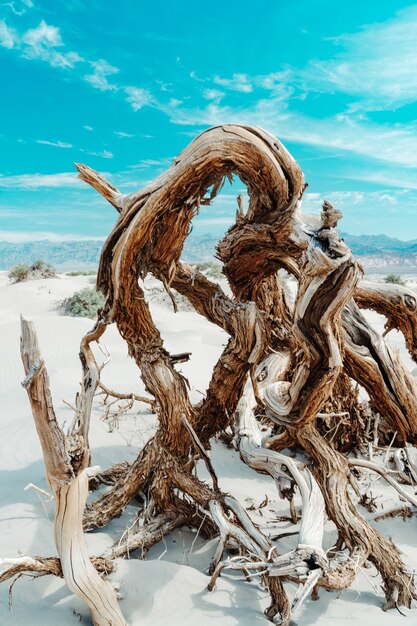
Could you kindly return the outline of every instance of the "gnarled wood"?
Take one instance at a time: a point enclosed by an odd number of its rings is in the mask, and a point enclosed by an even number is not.
[[[368,281],[360,281],[355,293],[355,301],[361,308],[373,310],[387,317],[387,321],[385,325],[385,334],[394,329],[398,329],[404,336],[407,348],[413,360],[417,363],[417,293],[404,286],[390,283],[379,283]]]
[[[47,372],[41,356],[33,323],[21,318],[21,353],[26,375],[23,385],[27,390],[37,431],[41,442],[45,463],[47,480],[53,492],[55,504],[54,537],[65,581],[70,590],[86,602],[89,607],[94,626],[126,626],[125,621],[119,607],[115,590],[109,582],[102,579],[89,559],[82,528],[82,518],[88,493],[88,479],[95,471],[86,467],[89,460],[89,453],[83,423],[85,415],[80,414],[74,431],[69,438],[65,437],[56,420],[51,397]]]
[[[242,549],[255,554],[257,572],[264,566],[274,603],[269,618],[280,613],[284,621],[289,619],[289,607],[279,577],[292,574],[308,580],[296,601],[302,601],[313,583],[339,589],[351,583],[354,573],[351,566],[327,567],[317,535],[322,534],[322,515],[304,517],[304,529],[309,548],[300,543],[295,554],[272,557],[245,517],[220,492],[216,483],[212,489],[190,474],[197,454],[209,446],[211,437],[229,425],[235,410],[252,415],[255,403],[264,401],[270,417],[282,428],[276,448],[290,440],[300,443],[316,464],[313,478],[306,469],[298,482],[304,492],[303,503],[307,512],[324,500],[327,512],[356,560],[372,560],[383,576],[388,606],[394,603],[410,605],[414,590],[396,549],[357,514],[347,491],[350,475],[349,463],[314,428],[316,417],[326,404],[339,375],[344,371],[367,388],[375,410],[384,411],[401,440],[415,437],[417,421],[415,389],[401,363],[362,318],[353,300],[361,270],[335,229],[342,214],[326,200],[320,219],[304,217],[299,210],[304,187],[303,173],[282,145],[264,131],[246,126],[226,125],[204,131],[185,149],[168,170],[143,190],[125,196],[91,169],[78,165],[81,177],[111,202],[121,214],[103,249],[97,281],[107,300],[99,322],[115,322],[140,370],[146,389],[155,398],[160,430],[114,487],[87,511],[87,525],[99,525],[119,514],[140,488],[151,498],[158,520],[173,511],[181,492],[209,512],[221,535],[213,567],[216,573],[225,567],[243,568],[243,562],[220,561],[229,535],[237,539]],[[185,382],[165,349],[138,282],[150,271],[161,280],[168,291],[173,288],[187,297],[198,312],[227,331],[231,338],[215,368],[205,401],[192,407]],[[220,287],[179,260],[192,218],[202,204],[209,204],[230,174],[237,174],[248,187],[250,202],[246,212],[240,199],[236,222],[216,248],[234,297],[228,297]],[[248,463],[273,475],[282,456],[258,447],[253,423],[247,434],[240,428],[241,451]],[[283,267],[296,277],[299,284],[294,311],[287,307],[276,272]],[[274,349],[286,365],[261,393],[258,363],[274,362]],[[292,489],[295,479],[283,475],[279,479],[280,489]],[[252,383],[250,402],[245,406],[238,401]],[[314,555],[319,568],[310,566]],[[182,426],[183,422],[191,425],[187,433]],[[193,445],[194,438],[200,440],[196,450]]]
[[[403,442],[407,440],[415,442],[417,434],[417,384],[415,380],[402,363],[398,354],[388,346],[381,336],[372,329],[355,303],[351,301],[342,313],[344,322],[346,357],[346,372],[366,389],[371,399],[371,406],[388,420],[394,432],[397,432],[398,441]]]

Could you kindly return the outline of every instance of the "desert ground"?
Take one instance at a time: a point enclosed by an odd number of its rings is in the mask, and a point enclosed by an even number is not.
[[[2,434],[0,445],[0,559],[22,555],[56,555],[53,539],[53,503],[48,495],[42,454],[26,393],[22,387],[23,371],[19,350],[20,314],[34,321],[51,381],[53,399],[60,423],[69,422],[81,375],[78,351],[81,338],[93,325],[92,320],[65,316],[58,312],[57,303],[82,288],[93,284],[94,276],[61,276],[10,285],[6,272],[0,272],[0,397]],[[224,573],[213,592],[207,592],[207,569],[216,547],[216,539],[208,541],[196,530],[183,529],[173,533],[151,549],[144,558],[136,551],[129,560],[120,560],[112,580],[120,586],[122,610],[130,626],[154,626],[158,624],[207,626],[216,622],[226,626],[268,623],[262,612],[268,604],[268,593],[260,587],[256,577],[250,583],[239,573]],[[352,623],[356,626],[393,626],[417,623],[417,606],[409,610],[383,612],[384,597],[379,576],[370,568],[358,569],[355,584],[341,594],[321,590],[318,601],[307,600],[293,619],[300,626]],[[68,591],[63,581],[50,576],[39,578],[22,576],[14,585],[10,595],[7,581],[0,587],[0,625],[5,626],[67,626],[91,623],[87,607]],[[173,312],[171,304],[150,293],[152,313],[170,352],[192,352],[191,360],[178,366],[190,382],[193,400],[197,402],[207,387],[212,369],[226,341],[226,334],[192,311]],[[279,500],[272,478],[255,473],[242,463],[237,452],[216,441],[210,455],[222,489],[236,496],[264,531],[271,536],[294,530],[292,525],[277,518],[288,513],[288,502]],[[94,404],[91,432],[92,464],[106,468],[122,460],[132,461],[155,429],[155,417],[140,402],[118,418],[105,420],[102,402],[98,396]],[[414,516],[404,521],[399,517],[375,522],[375,517],[401,504],[395,491],[376,475],[362,474],[361,486],[376,496],[377,511],[370,513],[360,506],[360,511],[399,547],[411,572],[417,569],[417,533]],[[137,368],[127,354],[126,346],[113,325],[106,331],[103,342],[112,356],[102,375],[103,383],[120,392],[144,393]],[[102,554],[135,522],[137,508],[131,504],[121,517],[103,529],[86,535],[91,556]],[[393,330],[388,336],[389,342],[399,349],[407,366],[414,369],[401,336]],[[335,527],[328,521],[325,536],[326,550],[334,545],[336,537]],[[278,540],[279,551],[285,552],[296,544],[293,536]],[[384,319],[375,313],[367,313],[375,328],[382,332]],[[409,275],[408,287],[416,289],[415,275]],[[295,584],[285,583],[291,596],[295,591]],[[200,477],[206,477],[205,467],[199,467]],[[97,359],[103,360],[101,353],[96,351]],[[260,509],[266,495],[268,503]],[[28,485],[34,485],[47,493],[42,492]]]

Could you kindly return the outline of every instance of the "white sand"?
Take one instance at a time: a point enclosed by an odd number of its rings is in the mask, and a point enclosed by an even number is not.
[[[54,308],[57,302],[91,283],[91,277],[66,277],[9,285],[4,271],[0,276],[0,342],[2,357],[0,364],[1,449],[0,456],[0,557],[13,557],[22,554],[47,556],[56,554],[52,536],[53,503],[33,490],[23,490],[31,482],[46,489],[43,461],[26,394],[20,384],[23,374],[19,351],[19,313],[34,320],[49,373],[56,410],[60,421],[70,420],[72,412],[61,400],[73,401],[80,379],[78,348],[82,336],[93,325],[90,320],[60,316]],[[130,626],[197,624],[203,626],[216,622],[226,626],[268,623],[262,613],[268,602],[268,594],[255,583],[244,582],[237,576],[226,574],[219,580],[216,591],[209,593],[206,589],[208,579],[205,573],[215,549],[215,540],[208,542],[187,529],[176,532],[150,551],[145,560],[120,561],[114,579],[120,582],[123,595],[121,606]],[[65,626],[91,623],[85,606],[68,591],[61,580],[46,576],[36,580],[21,578],[13,588],[13,613],[8,609],[8,583],[0,587],[0,626]],[[353,587],[339,595],[322,591],[318,602],[307,601],[293,622],[303,626],[352,623],[356,626],[393,626],[406,623],[397,611],[383,613],[381,609],[384,600],[375,571],[370,568],[359,573]],[[168,349],[173,352],[192,351],[192,361],[179,366],[190,381],[193,401],[198,401],[207,386],[212,368],[227,340],[226,334],[191,312],[174,313],[167,307],[154,304],[152,310]],[[288,514],[287,503],[278,500],[272,480],[253,472],[239,461],[237,453],[215,443],[211,456],[222,488],[237,496],[244,505],[259,504],[267,494],[271,502],[261,512],[250,513],[266,532],[285,532],[289,524],[275,522],[276,514]],[[134,460],[139,448],[155,429],[154,419],[144,407],[122,418],[118,428],[111,432],[100,418],[102,411],[98,402],[93,413],[91,436],[94,463],[105,467],[122,460]],[[111,354],[111,361],[102,374],[104,382],[118,391],[144,392],[136,368],[115,328],[106,330],[104,341]],[[410,570],[417,567],[415,518],[404,522],[400,519],[376,522],[377,527],[392,538],[402,551]],[[131,505],[121,517],[99,532],[86,536],[91,554],[99,554],[117,538],[135,517],[135,508]],[[371,515],[362,510],[370,518],[399,504],[396,496],[381,480],[371,476],[373,495],[378,495],[378,512]],[[400,348],[409,366],[413,367],[399,335],[390,332],[389,339]],[[334,527],[329,523],[326,529],[326,547],[331,547],[335,540]],[[279,542],[282,553],[294,544],[294,537]],[[417,612],[407,611],[409,625],[417,622]],[[381,330],[383,319],[375,314],[369,315]],[[295,586],[287,585],[290,596],[294,593]]]

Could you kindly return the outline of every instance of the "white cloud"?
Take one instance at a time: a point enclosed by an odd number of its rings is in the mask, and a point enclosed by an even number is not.
[[[337,91],[364,98],[366,102],[357,102],[353,109],[375,110],[394,109],[417,99],[417,56],[416,52],[417,32],[417,4],[399,11],[393,19],[369,25],[356,33],[342,35],[333,39],[335,46],[339,47],[340,51],[333,60],[312,60],[305,69],[296,73],[305,84],[306,88],[315,91]]]
[[[204,99],[214,101],[218,103],[225,96],[224,92],[217,89],[205,89],[202,94]]]
[[[82,149],[81,151],[92,156],[103,158],[110,159],[114,158],[114,154],[110,151],[106,149],[104,149],[100,151],[91,151],[93,150]]]
[[[366,191],[362,190],[346,191],[331,191],[327,190],[323,193],[317,194],[306,193],[303,197],[302,210],[305,214],[311,213],[316,214],[320,213],[323,199],[326,198],[336,205],[343,213],[343,219],[338,226],[342,231],[359,234],[366,232],[375,234],[380,227],[388,234],[406,239],[412,239],[412,233],[408,228],[413,219],[417,198],[416,190],[398,190],[385,188],[378,191]],[[399,212],[404,220],[398,220]]]
[[[91,132],[95,131],[94,130],[94,128],[88,125],[84,125],[83,128],[88,131]]]
[[[25,12],[26,14],[27,7],[28,8],[33,8],[34,4],[33,4],[32,0],[17,0],[17,3],[13,0],[11,1],[2,3],[2,6],[9,7],[13,14],[17,15],[18,16],[22,16]],[[16,8],[16,4],[20,7],[22,8]]]
[[[134,136],[133,134],[125,133],[127,132],[117,131],[113,131],[115,135],[119,137],[120,138],[133,138]]]
[[[16,15],[20,16],[24,14],[25,13],[25,9],[20,10],[16,9],[15,4],[12,0],[12,2],[4,3],[1,5],[9,7],[12,12]]]
[[[169,101],[169,106],[173,107],[177,107],[181,105],[183,102],[184,101],[176,98],[171,98]]]
[[[13,13],[18,16],[22,16],[26,11],[26,9],[22,7],[21,9],[16,8],[16,3],[13,1],[9,2],[2,3],[4,7],[9,7],[12,12]],[[29,8],[33,8],[33,3],[29,0],[22,0],[22,4]]]
[[[173,157],[164,157],[159,159],[144,159],[137,163],[127,167],[131,170],[155,167],[167,167],[173,162]]]
[[[65,51],[65,47],[60,30],[57,26],[49,25],[43,19],[37,27],[26,31],[20,36],[2,20],[0,24],[0,46],[17,49],[24,58],[31,60],[41,60],[54,67],[72,69],[78,64],[89,64],[92,71],[81,77],[94,88],[104,92],[109,91],[120,91],[126,95],[126,101],[130,104],[134,111],[138,111],[145,106],[153,104],[164,110],[163,106],[159,105],[147,89],[130,86],[124,86],[108,80],[120,70],[103,59],[88,61],[80,56],[77,52]],[[181,104],[182,100],[171,98],[169,108],[177,107]],[[105,151],[100,155],[110,158],[111,153]],[[32,0],[24,0],[29,7]],[[84,126],[85,130],[91,130],[91,126]]]
[[[53,47],[62,46],[63,44],[60,33],[59,28],[49,25],[44,20],[43,19],[37,28],[26,31],[23,37],[24,42],[31,46],[36,47],[46,46]]]
[[[313,118],[298,112],[290,112],[286,99],[271,97],[240,108],[233,108],[229,106],[222,106],[212,103],[200,109],[183,108],[171,110],[171,122],[182,125],[209,126],[235,122],[264,127],[281,140],[347,152],[409,168],[417,167],[417,129],[415,125],[387,125],[358,120],[346,116],[342,117]]]
[[[250,78],[247,74],[238,73],[234,73],[230,79],[223,78],[219,76],[215,76],[213,80],[214,83],[220,85],[229,89],[235,91],[246,93],[252,92],[253,88]]]
[[[12,49],[18,42],[18,38],[16,33],[13,29],[8,26],[3,19],[0,23],[0,45],[5,48]]]
[[[344,171],[343,176],[344,179],[360,181],[393,187],[394,187],[404,190],[417,190],[417,170],[404,170],[398,171],[398,169],[390,167],[386,169],[380,169],[375,171],[371,168],[361,169],[356,171],[349,167]]]
[[[153,99],[149,91],[145,89],[129,86],[124,88],[124,90],[127,95],[126,101],[132,106],[135,112],[139,110],[145,106],[151,104]]]
[[[53,147],[64,148],[68,149],[73,147],[73,145],[69,143],[58,141],[54,142],[46,140],[36,140],[36,143],[51,146]]]
[[[43,19],[37,28],[28,30],[22,35],[23,52],[23,56],[29,59],[37,59],[42,60],[55,67],[68,68],[73,68],[75,65],[83,60],[76,52],[61,52],[56,49],[64,46],[60,33],[60,28],[47,24]]]
[[[13,190],[17,189],[21,190],[28,189],[51,188],[62,187],[83,187],[83,183],[78,179],[76,173],[64,172],[65,173],[45,174],[36,173],[32,174],[25,174],[6,176],[0,174],[0,188]]]
[[[118,90],[118,85],[108,82],[108,77],[113,75],[119,72],[119,69],[111,65],[105,59],[101,59],[91,62],[90,64],[93,69],[93,73],[84,76],[84,80],[86,81],[94,87],[102,91]]]

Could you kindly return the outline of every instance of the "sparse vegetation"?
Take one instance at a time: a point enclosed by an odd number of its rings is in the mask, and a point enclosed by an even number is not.
[[[49,263],[39,258],[30,265],[26,264],[19,264],[11,268],[8,275],[11,282],[15,283],[44,278],[52,278],[56,277],[56,272],[54,267]]]
[[[210,262],[205,262],[203,263],[199,263],[195,265],[195,268],[203,273],[208,276],[217,280],[224,278],[224,275],[222,271],[222,265],[218,263]]]
[[[104,306],[105,299],[102,293],[92,288],[85,288],[75,293],[61,302],[58,308],[62,314],[77,317],[94,318],[97,316],[98,310]]]
[[[390,274],[386,276],[384,280],[386,283],[390,283],[404,286],[406,283],[400,275],[392,274]]]
[[[97,271],[95,270],[91,271],[74,271],[66,272],[66,276],[74,277],[79,276],[92,276],[97,274]]]

